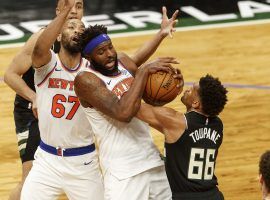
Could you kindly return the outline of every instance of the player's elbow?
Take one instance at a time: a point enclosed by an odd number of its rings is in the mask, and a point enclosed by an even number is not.
[[[40,46],[38,45],[36,45],[33,50],[32,56],[32,60],[33,62],[37,60],[39,56],[40,57],[42,55],[42,51]]]
[[[32,61],[34,66],[33,67],[37,66],[37,67],[41,64],[39,63],[43,61],[45,56],[46,56],[47,51],[45,51],[42,47],[42,46],[37,44],[34,48],[33,50],[32,57]]]
[[[117,120],[124,122],[129,122],[131,121],[133,117],[135,117],[139,109],[138,105],[137,105],[132,108],[125,107],[125,109],[118,109],[121,110],[118,114],[118,118],[120,118]]]
[[[4,82],[8,85],[10,85],[10,78],[11,74],[9,70],[7,70],[4,75]]]
[[[129,123],[132,119],[134,115],[133,115],[129,113],[121,113],[117,115],[117,120],[122,121],[120,122],[125,122]]]
[[[7,85],[8,83],[8,74],[9,73],[5,72],[4,77],[4,81]]]

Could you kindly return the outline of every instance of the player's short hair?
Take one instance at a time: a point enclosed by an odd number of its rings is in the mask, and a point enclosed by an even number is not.
[[[63,1],[61,0],[56,0],[56,7],[58,7],[60,1]]]
[[[202,111],[207,115],[212,116],[216,116],[223,110],[225,105],[227,101],[227,95],[226,95],[228,91],[226,89],[221,83],[218,78],[214,78],[214,77],[208,74],[204,77],[201,77],[199,83],[199,91],[198,91],[200,99],[202,106]]]
[[[259,172],[262,176],[265,184],[268,190],[270,190],[270,150],[266,151],[263,155],[262,153],[259,164]]]
[[[91,40],[99,35],[103,34],[107,34],[107,27],[106,27],[103,25],[97,25],[91,26],[91,25],[87,27],[83,33],[81,39],[82,37],[82,48],[83,50],[86,46]]]

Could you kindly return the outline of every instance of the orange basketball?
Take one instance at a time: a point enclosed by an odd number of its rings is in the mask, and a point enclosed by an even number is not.
[[[175,99],[177,95],[181,92],[182,88],[178,88],[177,85],[181,82],[177,79],[173,78],[173,74],[172,72],[168,73],[163,71],[159,71],[157,72],[149,75],[144,93],[143,98],[146,103],[156,106],[161,106],[165,104],[170,102]]]

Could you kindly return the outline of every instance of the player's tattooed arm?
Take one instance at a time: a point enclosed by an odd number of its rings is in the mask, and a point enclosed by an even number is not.
[[[163,62],[159,61],[153,61],[139,68],[136,74],[135,78],[130,87],[128,91],[124,93],[120,100],[114,93],[113,93],[107,89],[103,81],[96,76],[92,73],[88,72],[82,72],[76,76],[74,84],[76,93],[80,100],[80,101],[92,106],[103,113],[117,120],[122,121],[129,122],[136,114],[140,106],[142,97],[148,76],[149,74],[154,73],[161,70],[165,71],[169,71],[170,62]]]
[[[130,95],[125,95],[120,99],[112,92],[106,88],[104,82],[95,75],[89,72],[82,72],[76,76],[75,81],[75,91],[77,95],[82,103],[82,106],[87,107],[92,106],[96,109],[109,116],[120,121],[129,122],[136,113],[140,106],[140,100],[141,102],[140,96],[142,96],[139,91],[135,92],[129,91]]]

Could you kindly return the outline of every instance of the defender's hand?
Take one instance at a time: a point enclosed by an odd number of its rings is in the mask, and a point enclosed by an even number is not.
[[[38,115],[37,106],[36,99],[33,99],[32,102],[32,111],[35,117],[38,119]]]
[[[176,31],[175,26],[176,25],[178,21],[177,18],[179,11],[180,10],[176,10],[170,19],[168,19],[167,12],[167,10],[165,6],[163,6],[162,9],[162,14],[163,12],[161,26],[161,30],[160,30],[162,35],[165,37],[168,35],[169,35],[171,39],[173,37],[172,33]]]

